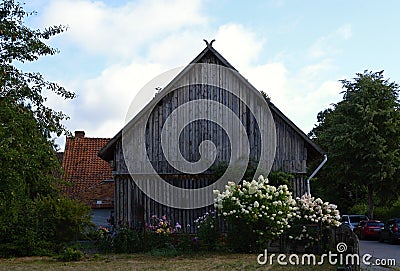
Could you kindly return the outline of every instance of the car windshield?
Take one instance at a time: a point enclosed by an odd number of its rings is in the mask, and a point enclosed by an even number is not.
[[[367,226],[376,227],[383,227],[384,225],[384,223],[380,222],[369,222],[368,221]]]
[[[350,216],[352,217],[348,217],[350,218],[350,222],[353,223],[358,223],[363,220],[367,220],[367,217],[365,216]]]

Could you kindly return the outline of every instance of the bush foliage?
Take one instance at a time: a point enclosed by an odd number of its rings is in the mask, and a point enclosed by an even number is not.
[[[0,221],[3,230],[0,234],[2,241],[0,245],[0,254],[4,256],[48,255],[60,252],[69,241],[76,241],[79,237],[80,233],[84,232],[86,228],[91,227],[90,216],[90,208],[75,201],[65,197],[54,198],[49,196],[40,196],[31,201],[27,199],[22,202],[16,202],[10,211],[0,214]],[[4,214],[9,214],[15,216],[10,219]]]
[[[221,234],[218,227],[218,222],[216,217],[216,213],[213,211],[209,211],[202,216],[198,218],[194,221],[197,226],[197,234],[201,248],[210,251],[215,250]]]
[[[238,231],[247,230],[246,236],[250,236],[257,235],[248,239],[257,239],[257,245],[253,244],[252,247],[260,246],[264,246],[270,241],[275,239],[290,227],[289,222],[291,217],[295,216],[295,205],[296,203],[286,185],[272,186],[268,184],[268,180],[261,176],[256,180],[251,182],[243,181],[242,184],[237,185],[233,182],[229,182],[225,191],[221,192],[217,190],[213,191],[216,195],[215,206],[220,214]]]
[[[284,233],[289,237],[295,240],[317,241],[321,240],[322,228],[336,227],[340,225],[339,221],[340,217],[336,205],[305,195],[301,198],[293,199],[286,185],[280,185],[276,187],[268,184],[268,180],[260,176],[257,181],[248,182],[244,180],[241,185],[229,182],[225,190],[221,192],[216,190],[215,206],[220,214],[231,225],[231,229],[228,233],[228,244],[233,250],[242,252],[245,251],[255,252],[268,246],[269,243],[276,239]],[[318,229],[317,233],[314,229]]]

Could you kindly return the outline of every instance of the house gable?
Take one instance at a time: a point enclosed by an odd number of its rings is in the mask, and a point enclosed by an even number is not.
[[[288,118],[271,102],[267,101],[270,110],[275,120],[276,124],[280,124],[277,128],[277,134],[284,135],[282,131],[278,131],[279,127],[283,128],[285,130],[285,134],[290,134],[295,136],[296,140],[301,140],[304,146],[302,151],[296,151],[297,154],[302,155],[301,159],[303,164],[301,170],[298,166],[292,173],[305,173],[305,161],[319,159],[325,152],[317,145],[300,129]],[[257,92],[259,91],[245,78],[217,51],[207,42],[207,47],[195,58],[158,94],[141,112],[148,108],[154,107],[154,104],[160,103],[161,99],[165,97],[165,93],[185,76],[194,64],[202,63],[219,65],[233,70],[240,81],[250,89]],[[103,159],[110,162],[114,160],[117,143],[122,139],[122,130],[118,133],[100,150],[98,155]],[[277,160],[273,165],[273,170],[285,170]],[[141,113],[138,113],[125,127],[129,126],[137,118],[139,118]],[[286,142],[278,142],[278,148],[283,148],[283,146],[279,146],[279,143],[283,144]],[[290,161],[287,158],[286,161]],[[292,160],[290,163],[294,163]]]
[[[113,165],[115,185],[115,216],[116,220],[138,228],[142,227],[153,215],[161,216],[166,215],[174,221],[183,225],[192,224],[195,219],[209,210],[213,206],[195,207],[198,200],[192,194],[186,197],[189,207],[175,207],[163,203],[159,198],[179,198],[179,194],[169,193],[168,189],[172,186],[191,190],[211,186],[215,181],[209,171],[198,174],[186,174],[176,171],[168,165],[160,145],[161,131],[169,115],[176,109],[189,101],[203,100],[216,101],[231,108],[238,117],[245,128],[250,142],[250,158],[257,159],[262,151],[258,140],[261,134],[276,136],[276,151],[274,151],[272,170],[282,170],[296,175],[293,180],[294,196],[301,196],[305,191],[305,175],[309,161],[322,157],[323,151],[310,140],[307,136],[276,107],[268,101],[268,106],[259,91],[253,86],[224,58],[210,44],[165,87],[124,127],[125,131],[134,130],[136,124],[145,119],[147,123],[146,129],[138,140],[141,146],[137,148],[131,149],[133,156],[144,152],[164,182],[155,182],[151,174],[134,175],[136,171],[128,170],[123,147],[123,130],[113,137],[99,152],[99,156]],[[215,140],[220,152],[216,159],[220,162],[229,159],[229,143],[226,136],[215,125],[200,121],[188,127],[189,131],[183,133],[182,137],[170,142],[168,146],[175,146],[189,162],[196,161],[199,157],[199,143],[211,139]],[[262,101],[254,107],[259,109],[254,114],[263,117],[264,107],[269,108],[272,120],[266,117],[260,122],[269,124],[274,123],[273,131],[269,130],[257,129],[256,124],[245,103],[241,103],[241,99],[248,100],[247,94],[259,97]],[[157,184],[158,196],[157,200],[142,190],[139,184],[140,181]],[[193,73],[194,77],[190,78],[191,69],[202,68],[202,63],[212,65],[203,65],[204,69],[200,74]],[[229,86],[239,87],[239,96],[229,94]],[[196,116],[194,107],[184,117],[187,121]],[[212,202],[213,197],[212,193],[204,196],[208,202]],[[210,78],[218,83],[212,85],[206,84]],[[167,126],[167,131],[177,129],[172,126]],[[184,230],[190,232],[195,229],[185,227]],[[199,85],[196,80],[196,76],[201,76]],[[207,106],[199,110],[207,111]],[[136,163],[142,160],[131,159]],[[181,84],[182,81],[190,84]],[[149,112],[146,118],[142,117]],[[244,146],[234,146],[240,148]]]

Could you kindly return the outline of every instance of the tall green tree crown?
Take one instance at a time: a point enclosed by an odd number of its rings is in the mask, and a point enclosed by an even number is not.
[[[370,209],[370,215],[373,215],[374,202],[384,203],[400,195],[400,188],[398,184],[400,168],[400,118],[399,85],[383,77],[383,71],[378,72],[364,71],[364,73],[357,73],[353,80],[341,80],[343,90],[343,100],[318,114],[318,125],[311,131],[311,135],[318,144],[327,151],[329,158],[325,171],[329,184],[324,184],[336,188],[344,196],[343,201],[351,205],[357,200],[352,197],[358,193],[359,198],[362,194],[367,196]]]

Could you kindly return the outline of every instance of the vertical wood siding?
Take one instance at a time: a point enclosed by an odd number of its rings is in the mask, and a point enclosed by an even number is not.
[[[150,220],[152,215],[160,217],[164,215],[174,224],[179,223],[184,231],[190,233],[194,233],[196,230],[195,220],[206,212],[215,209],[211,206],[202,208],[185,210],[168,207],[158,203],[144,194],[136,185],[135,183],[129,175],[115,175],[115,191],[119,196],[115,200],[119,202],[115,206],[115,219],[118,224],[125,225],[139,229],[143,229]],[[167,176],[167,178],[176,178],[177,181],[186,181],[189,179],[183,180],[180,176],[174,175],[176,176]],[[204,182],[208,182],[208,177],[200,177],[195,181]]]
[[[261,148],[260,130],[255,118],[242,100],[246,100],[252,91],[246,83],[226,72],[225,67],[211,71],[206,69],[192,74],[192,76],[200,76],[204,82],[212,81],[217,87],[207,84],[190,84],[193,80],[190,74],[181,78],[188,85],[178,87],[160,100],[151,113],[147,123],[145,137],[147,155],[157,173],[171,184],[185,188],[195,188],[207,186],[214,180],[209,172],[193,176],[177,172],[166,160],[161,147],[161,131],[168,116],[178,107],[186,102],[198,99],[206,99],[216,101],[229,107],[239,118],[246,130],[250,145],[250,158],[257,161],[260,156]],[[213,208],[213,206],[189,210],[185,210],[167,207],[152,200],[140,190],[130,176],[126,167],[122,150],[121,141],[116,146],[114,155],[115,167],[115,217],[117,222],[138,228],[143,227],[150,219],[152,215],[160,216],[165,215],[175,223],[179,222],[186,232],[194,232],[194,220]],[[276,131],[276,149],[275,158],[272,163],[272,170],[276,171],[280,170],[296,174],[293,182],[294,196],[301,196],[305,191],[304,175],[306,171],[307,150],[305,141],[281,118],[272,112]],[[216,164],[222,161],[229,161],[231,154],[231,144],[224,130],[211,121],[199,120],[192,123],[185,128],[179,138],[179,142],[169,142],[170,146],[177,145],[178,149],[188,161],[197,161],[200,157],[198,146],[204,140],[212,140],[217,147]],[[227,117],[220,112],[209,112],[207,108],[194,108],[180,121],[188,122],[198,114],[217,114],[218,117],[228,121]],[[221,64],[217,57],[210,53],[204,56],[200,62],[207,63]],[[225,90],[229,88],[239,89],[239,98]],[[262,115],[262,110],[258,110],[253,114],[259,114],[260,119],[268,125],[268,119]],[[173,126],[168,128],[171,132],[175,132],[177,128]],[[234,147],[245,148],[241,145]]]

